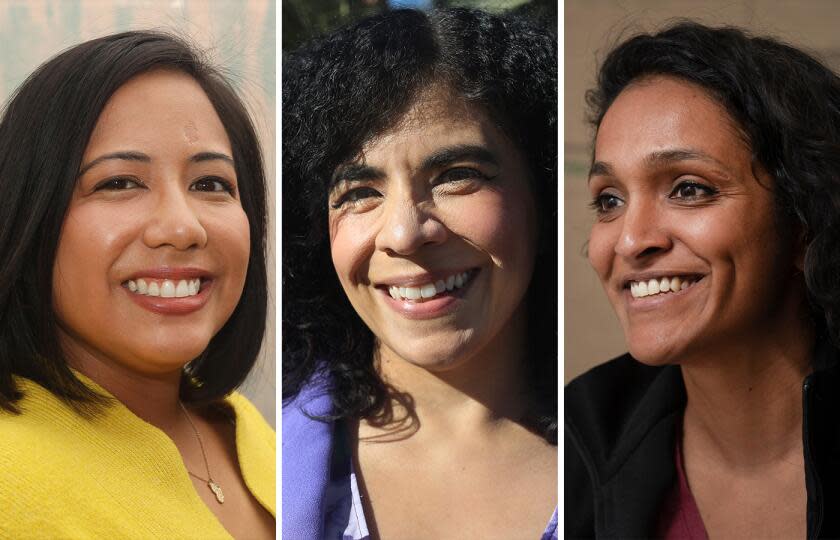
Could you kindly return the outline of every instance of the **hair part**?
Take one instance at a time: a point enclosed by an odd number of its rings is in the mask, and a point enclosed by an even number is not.
[[[0,408],[18,413],[14,403],[22,397],[14,382],[14,375],[31,379],[84,414],[94,414],[106,400],[82,383],[69,368],[58,337],[59,323],[53,308],[52,287],[53,267],[62,225],[75,187],[83,153],[100,114],[114,92],[133,77],[155,69],[173,69],[191,75],[203,89],[221,119],[231,143],[239,185],[240,200],[249,221],[251,239],[249,263],[243,294],[232,316],[203,353],[186,367],[179,394],[184,402],[202,404],[218,400],[240,384],[253,366],[262,343],[267,307],[267,278],[265,261],[266,205],[264,169],[258,141],[248,113],[229,83],[183,39],[167,33],[148,31],[131,31],[90,40],[60,53],[33,72],[8,100],[0,126],[0,181],[5,195],[0,207],[0,253],[5,264],[0,271]]]

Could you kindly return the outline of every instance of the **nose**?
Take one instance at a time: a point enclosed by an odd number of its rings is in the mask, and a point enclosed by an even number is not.
[[[207,233],[199,218],[196,210],[190,202],[188,193],[182,191],[176,187],[163,191],[157,200],[155,208],[149,215],[143,235],[143,240],[146,245],[152,248],[170,246],[178,250],[185,250],[204,247],[207,242]]]
[[[410,197],[406,196],[397,200],[386,201],[382,225],[375,238],[375,244],[377,249],[393,255],[411,255],[424,246],[443,243],[447,236],[447,231],[443,223]]]
[[[622,217],[620,236],[614,249],[618,255],[627,259],[640,259],[669,250],[672,246],[672,240],[668,227],[667,219],[663,210],[653,201],[636,200],[628,203]]]

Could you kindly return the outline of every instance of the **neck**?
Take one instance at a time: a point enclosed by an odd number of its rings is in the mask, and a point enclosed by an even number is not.
[[[403,418],[401,429],[405,430],[405,418],[413,418],[416,424],[410,433],[416,432],[422,425],[422,432],[429,436],[438,436],[442,431],[448,435],[470,433],[474,436],[476,429],[488,434],[521,419],[528,405],[528,400],[524,366],[525,360],[525,317],[514,314],[507,326],[478,353],[444,370],[437,370],[408,362],[382,344],[376,352],[378,370],[385,383],[395,390],[398,396],[391,400],[396,424]],[[393,431],[396,425],[386,426],[382,429]]]
[[[180,371],[160,374],[144,374],[83,348],[77,347],[65,348],[70,366],[89,378],[103,388],[141,419],[167,432],[183,423],[183,413],[179,404]]]
[[[694,448],[694,455],[701,455],[732,468],[745,470],[790,459],[801,459],[802,437],[802,382],[809,372],[814,343],[813,332],[802,318],[803,323],[779,325],[771,331],[762,332],[753,339],[744,339],[704,353],[703,358],[691,359],[681,364],[687,395],[683,433],[685,446]]]

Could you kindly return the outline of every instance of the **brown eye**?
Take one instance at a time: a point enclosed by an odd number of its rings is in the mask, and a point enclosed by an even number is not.
[[[227,192],[232,194],[234,193],[234,189],[231,183],[219,177],[205,177],[196,181],[190,186],[190,190],[194,191],[211,192]]]
[[[114,177],[101,182],[95,186],[94,191],[116,191],[140,188],[144,186],[137,180],[129,177]]]
[[[338,209],[348,204],[350,205],[357,204],[366,199],[376,197],[381,197],[381,194],[375,189],[368,187],[358,187],[349,190],[340,196],[336,202],[331,205],[333,209]]]
[[[683,182],[676,186],[669,196],[670,198],[690,201],[712,196],[717,194],[717,190],[708,186],[695,182]]]
[[[492,178],[476,169],[468,167],[457,167],[446,171],[439,175],[434,184],[439,184],[447,182],[454,182],[466,180],[475,180],[486,181]]]
[[[594,198],[590,205],[598,214],[604,214],[624,205],[624,201],[616,195],[608,193],[602,193]]]

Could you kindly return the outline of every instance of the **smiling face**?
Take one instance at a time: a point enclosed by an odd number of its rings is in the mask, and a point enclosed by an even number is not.
[[[798,316],[803,293],[795,264],[800,252],[792,233],[780,233],[770,178],[753,162],[751,151],[726,111],[699,86],[668,77],[657,77],[635,82],[624,89],[607,111],[598,129],[589,186],[598,218],[590,233],[589,257],[621,322],[631,354],[644,363],[658,364],[678,362],[714,347],[762,338]]]
[[[220,119],[198,83],[184,73],[160,70],[134,77],[114,93],[101,113],[83,156],[81,171],[62,229],[53,270],[54,309],[58,317],[63,345],[71,362],[79,368],[92,361],[117,364],[140,374],[159,375],[179,373],[181,367],[201,353],[232,313],[243,291],[249,253],[249,222],[240,204],[230,143]]]
[[[493,343],[493,349],[505,346],[497,341],[510,339],[512,315],[520,308],[533,270],[536,235],[535,206],[529,185],[529,172],[518,151],[484,114],[443,93],[429,93],[414,106],[397,126],[366,144],[357,160],[338,167],[329,200],[329,219],[332,259],[341,284],[355,310],[377,337],[382,351],[428,369],[443,370],[458,366]]]

